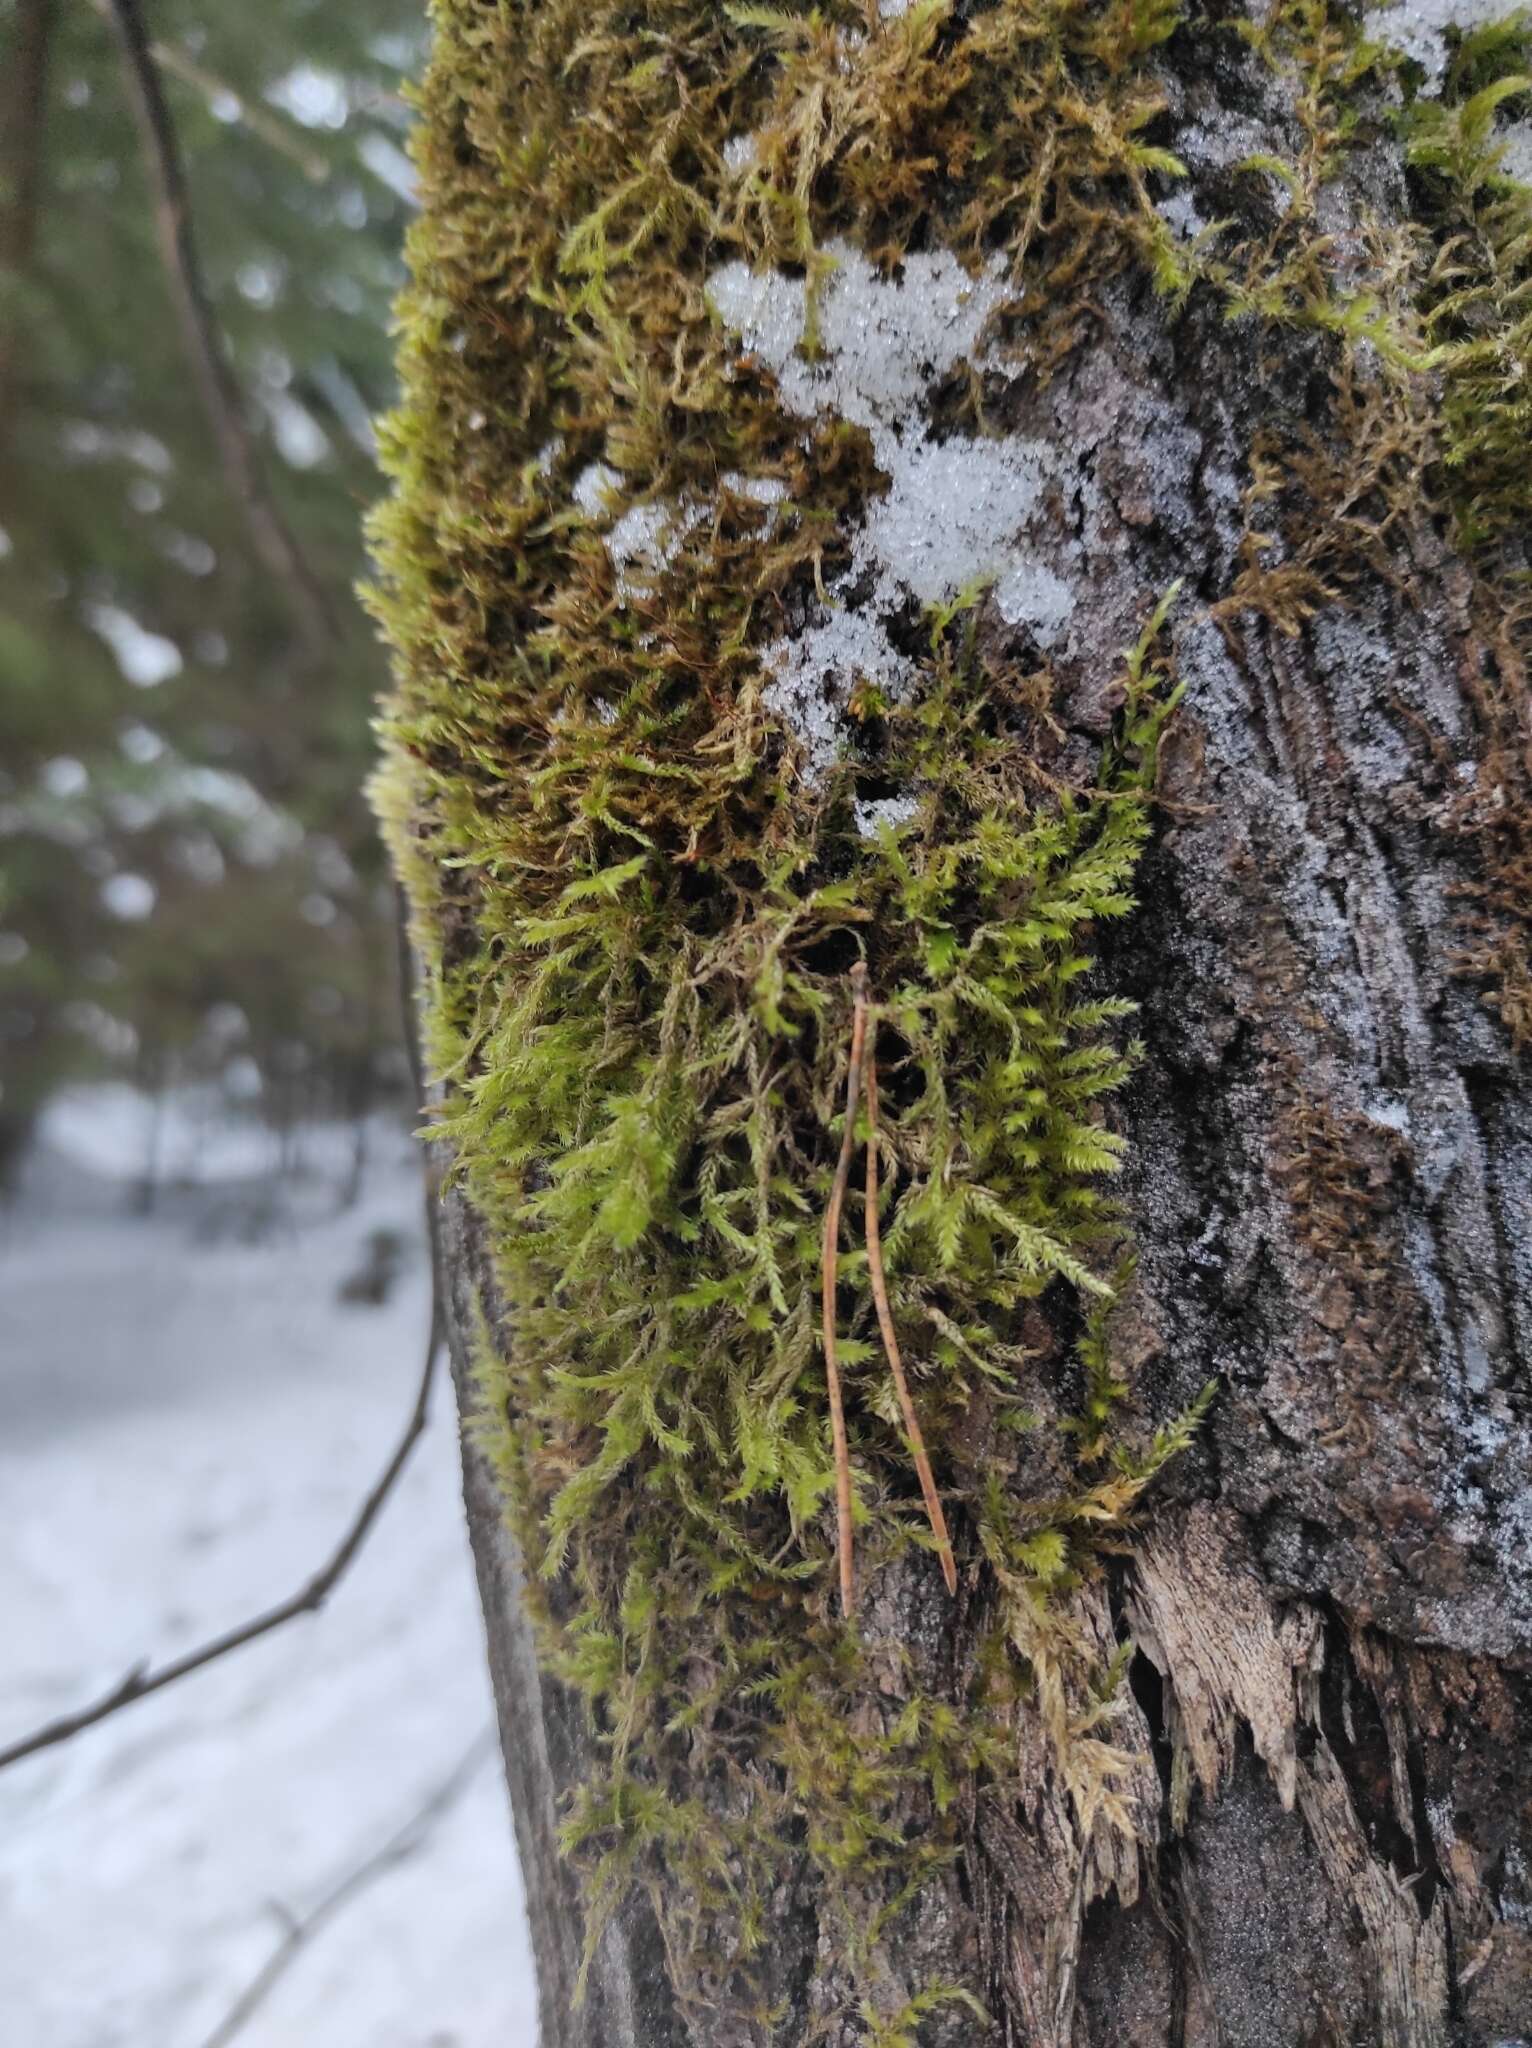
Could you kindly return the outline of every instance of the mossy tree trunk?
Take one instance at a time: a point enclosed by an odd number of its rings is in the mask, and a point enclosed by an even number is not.
[[[1427,2048],[1532,2035],[1532,1087],[1532,726],[1526,702],[1530,203],[1494,155],[1526,33],[1400,27],[1403,64],[1318,0],[1277,0],[1261,24],[1088,0],[721,10],[688,0],[483,7],[447,0],[423,105],[423,194],[376,604],[400,655],[379,801],[411,899],[450,1190],[443,1244],[472,1526],[541,1977],[544,2048],[1003,2043],[1029,2048]],[[866,960],[884,1097],[878,1132],[890,1294],[958,1558],[954,1599],[934,1554],[873,1313],[859,1170],[852,1178],[836,1303],[858,1510],[856,1618],[841,1617],[817,1237],[839,1152],[854,959]]]

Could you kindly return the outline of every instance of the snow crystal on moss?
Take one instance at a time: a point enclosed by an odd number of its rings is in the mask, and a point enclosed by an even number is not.
[[[884,278],[860,252],[840,242],[827,250],[836,265],[820,288],[816,305],[818,350],[812,358],[801,351],[811,321],[807,282],[733,261],[712,272],[708,296],[720,318],[775,375],[784,406],[801,419],[829,413],[865,428],[889,484],[852,540],[853,560],[837,591],[871,584],[871,600],[857,611],[836,609],[798,637],[777,642],[766,656],[779,679],[766,700],[793,724],[817,769],[834,756],[840,710],[860,675],[897,697],[911,666],[892,646],[881,620],[914,600],[924,607],[941,605],[988,580],[1007,623],[1026,626],[1044,646],[1056,643],[1074,606],[1071,590],[1025,543],[1025,529],[1044,515],[1047,484],[1061,468],[1058,452],[1042,441],[953,435],[938,443],[923,424],[922,401],[932,386],[963,364],[985,365],[984,330],[1010,294],[1002,258],[972,278],[948,250],[910,254],[897,281]]]
[[[1379,11],[1368,24],[1386,44],[1420,64],[1426,74],[1428,91],[1440,87],[1448,57],[1447,32],[1453,28],[1466,32],[1504,19],[1518,11],[1525,0],[1402,0]]]
[[[864,837],[875,837],[885,825],[896,829],[914,818],[919,808],[919,798],[912,794],[906,793],[882,799],[855,799],[853,807],[855,824],[859,834]]]
[[[1502,167],[1506,174],[1528,185],[1532,185],[1532,120],[1521,120],[1508,125],[1503,134],[1504,148]]]

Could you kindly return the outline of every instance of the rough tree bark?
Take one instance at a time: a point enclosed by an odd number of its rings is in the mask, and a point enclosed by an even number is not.
[[[1114,1363],[1151,1419],[1178,1412],[1210,1378],[1222,1389],[1193,1446],[1160,1476],[1133,1528],[1071,1597],[1078,1627],[1135,1645],[1114,1728],[1131,1831],[1085,1825],[1023,1704],[1009,1771],[975,1768],[958,1787],[959,1852],[849,1966],[815,1865],[790,1835],[769,1905],[758,2012],[701,2005],[654,1910],[667,1878],[619,1899],[577,2002],[585,1906],[557,1834],[570,1794],[603,1770],[609,1730],[540,1660],[521,1597],[525,1567],[486,1454],[469,1438],[464,1479],[541,1978],[544,2048],[733,2048],[736,2042],[1002,2042],[1038,2048],[1425,2048],[1512,2043],[1532,2033],[1532,1215],[1532,1107],[1518,1006],[1529,737],[1515,523],[1488,556],[1453,516],[1439,439],[1453,365],[1423,355],[1433,248],[1396,128],[1397,78],[1325,75],[1321,10],[1264,51],[1200,14],[1142,59],[1159,112],[1140,133],[1184,168],[1152,193],[1178,252],[1204,223],[1224,222],[1218,263],[1166,290],[1144,252],[1091,278],[1049,359],[984,360],[982,431],[964,448],[952,394],[981,345],[934,358],[894,419],[836,309],[924,336],[941,278],[908,262],[899,296],[859,277],[851,248],[825,288],[822,387],[803,396],[775,299],[802,271],[727,273],[731,248],[700,240],[694,259],[731,346],[767,366],[793,420],[833,405],[871,435],[886,508],[842,586],[893,664],[911,644],[890,620],[925,588],[899,552],[905,515],[954,531],[996,588],[974,615],[978,659],[1047,661],[1053,693],[1050,769],[1086,777],[1121,705],[1121,654],[1172,581],[1182,588],[1167,629],[1184,698],[1161,746],[1156,833],[1136,877],[1137,912],[1095,935],[1098,980],[1137,1000],[1145,1057],[1113,1105],[1139,1276],[1109,1320]],[[956,1507],[965,1590],[954,1608],[928,1552],[874,1574],[863,1628],[938,1691],[971,1665],[993,1616],[963,1504]],[[450,1194],[443,1257],[459,1400],[478,1412],[484,1327],[517,1345],[484,1202]],[[386,799],[424,950],[448,961],[485,900],[436,870],[420,780]],[[478,32],[470,10],[447,8],[429,118],[427,204],[457,224],[441,163],[491,150],[481,103],[450,72]],[[473,296],[438,271],[434,350],[545,348],[511,264]],[[951,66],[985,9],[831,9],[853,68],[902,32]],[[1331,304],[1383,306],[1403,343],[1371,326],[1254,302],[1289,250],[1320,242]],[[998,547],[974,533],[979,444],[1050,453]],[[1032,1389],[1066,1385],[1074,1324],[1055,1287],[1024,1311]],[[514,7],[498,61],[553,76],[548,48]],[[846,651],[807,669],[833,729],[855,681]],[[630,530],[606,535],[618,583],[658,574]],[[1314,144],[1348,93],[1365,116],[1359,142]],[[776,629],[799,648],[825,616],[789,599]],[[1017,1492],[1057,1483],[1044,1451],[1005,1474]],[[679,66],[680,25],[654,11],[654,62]],[[925,452],[961,449],[953,504]],[[1411,28],[1429,86],[1447,46]],[[914,163],[932,146],[917,124],[896,145]]]

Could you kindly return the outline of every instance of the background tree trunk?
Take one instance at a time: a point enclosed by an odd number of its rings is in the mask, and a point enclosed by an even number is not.
[[[1233,265],[1173,307],[1132,264],[1098,280],[1052,373],[1002,379],[985,394],[988,433],[1065,452],[1065,484],[1016,547],[1075,593],[1050,657],[1065,757],[1093,759],[1121,702],[1120,655],[1172,578],[1184,585],[1169,631],[1185,699],[1163,745],[1158,832],[1137,879],[1138,913],[1097,938],[1102,982],[1139,1000],[1146,1059],[1118,1102],[1139,1284],[1112,1319],[1113,1357],[1150,1415],[1176,1413],[1213,1377],[1223,1389],[1194,1447],[1158,1480],[1153,1511],[1077,1603],[1079,1627],[1136,1644],[1115,1741],[1140,1757],[1126,1785],[1137,1842],[1078,1828],[1056,1771],[1021,1715],[1015,1774],[961,1785],[961,1853],[858,1962],[858,1991],[887,1982],[886,2015],[922,1983],[971,1991],[992,2017],[935,1999],[881,2039],[1057,2048],[1407,2048],[1512,2042],[1532,2032],[1532,1397],[1526,1376],[1532,1296],[1532,1092],[1513,1038],[1517,926],[1489,915],[1528,787],[1523,625],[1503,579],[1525,536],[1488,569],[1453,535],[1429,438],[1442,387],[1410,369],[1378,454],[1387,378],[1322,324],[1228,317]],[[556,1843],[563,1800],[598,1771],[602,1743],[577,1696],[540,1669],[495,1477],[470,1440],[464,1481],[542,1979],[545,2048],[703,2048],[870,2039],[811,1859],[799,1854],[771,1897],[765,1976],[775,2017],[748,2022],[682,1997],[649,1892],[626,1896],[598,1942],[586,2001],[577,2007],[582,1894]],[[1306,161],[1301,81],[1200,19],[1154,57],[1162,143],[1186,165],[1193,221],[1233,218],[1244,250],[1284,231],[1277,182],[1238,168],[1252,155]],[[970,1665],[992,1620],[968,1567],[955,1611],[925,1555],[888,1568],[863,1623],[938,1688]],[[1360,279],[1419,202],[1381,117],[1367,144],[1340,157],[1304,203]],[[461,1192],[449,1197],[444,1256],[459,1400],[473,1414],[478,1318],[516,1345],[481,1218]],[[1037,1312],[1026,1339],[1063,1373],[1069,1329]],[[1016,634],[987,604],[976,637],[1000,659]],[[931,396],[913,399],[905,448],[940,416]],[[417,872],[420,930],[448,915]],[[1320,458],[1357,486],[1325,499]]]

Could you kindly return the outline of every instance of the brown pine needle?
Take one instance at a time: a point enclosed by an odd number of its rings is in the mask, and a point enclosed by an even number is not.
[[[853,1017],[842,1144],[826,1212],[822,1259],[822,1303],[824,1351],[837,1483],[837,1541],[842,1611],[849,1621],[855,1602],[851,1472],[836,1344],[836,1291],[839,1227],[855,1142],[855,1125],[863,1063],[867,1010],[865,962],[858,961],[852,968]]]
[[[935,1538],[949,1595],[957,1595],[957,1572],[945,1516],[902,1363],[890,1307],[882,1259],[878,1196],[877,1120],[878,1106],[875,1035],[868,1037],[865,1052],[865,1087],[869,1130],[866,1166],[866,1233],[869,1271],[879,1325],[898,1397],[932,1533]]]

